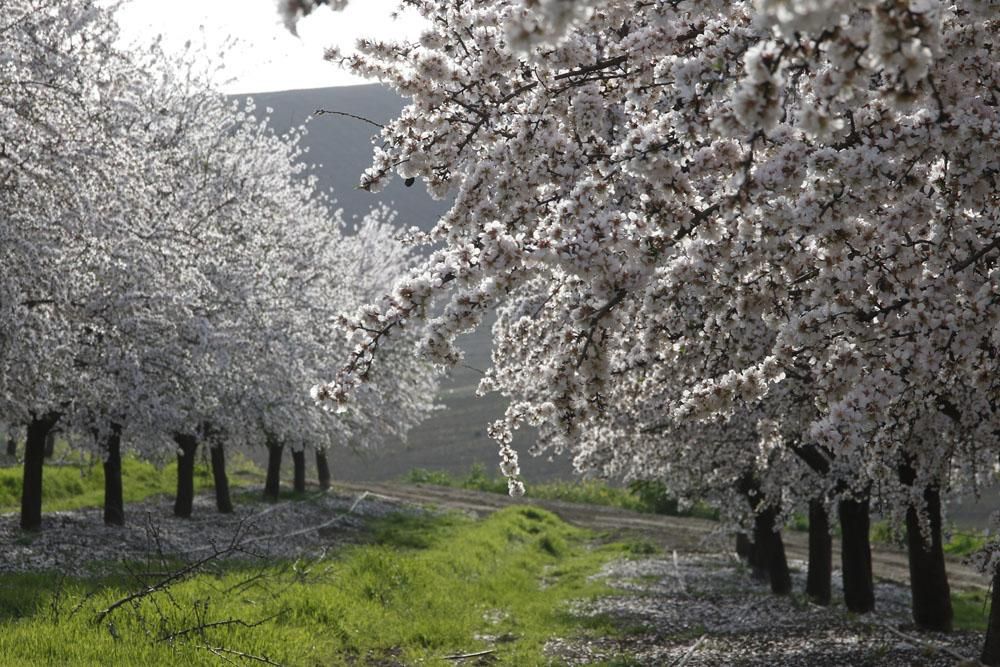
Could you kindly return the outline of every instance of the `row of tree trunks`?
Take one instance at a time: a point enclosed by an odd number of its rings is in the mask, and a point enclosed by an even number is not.
[[[42,416],[35,416],[28,425],[25,446],[20,526],[23,530],[36,531],[41,528],[42,485],[45,445],[47,436],[58,421],[59,417],[58,413],[49,413]]]
[[[268,464],[263,495],[265,499],[274,501],[278,499],[280,491],[280,472],[284,446],[273,442],[268,442]],[[297,493],[304,493],[306,489],[306,455],[304,450],[292,450],[293,468],[293,490]],[[331,483],[330,469],[325,449],[316,449],[316,463],[320,489],[329,490]]]

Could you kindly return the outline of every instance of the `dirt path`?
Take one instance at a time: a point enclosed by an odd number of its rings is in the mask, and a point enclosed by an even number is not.
[[[719,524],[702,519],[645,514],[619,509],[567,502],[528,498],[514,499],[498,494],[429,485],[412,485],[393,482],[337,482],[334,489],[357,495],[365,491],[405,502],[430,505],[478,514],[486,514],[514,504],[530,504],[548,509],[570,523],[598,531],[635,534],[653,542],[667,551],[715,553],[732,548],[730,538],[719,530]],[[884,545],[873,545],[873,569],[875,577],[909,586],[908,564],[905,552],[888,548]],[[953,557],[948,559],[949,580],[953,589],[984,589],[989,582],[982,574]],[[783,537],[789,558],[805,561],[808,555],[808,534],[803,532],[785,531]],[[834,541],[834,554],[839,553],[839,542]]]

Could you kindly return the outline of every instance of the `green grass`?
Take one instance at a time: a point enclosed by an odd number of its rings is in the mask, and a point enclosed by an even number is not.
[[[985,632],[986,628],[989,609],[986,590],[978,590],[974,591],[952,592],[952,602],[954,614],[954,626],[956,630],[968,630]]]
[[[82,465],[45,465],[43,472],[43,511],[57,511],[103,506],[104,480],[102,467],[100,462]],[[160,494],[173,494],[176,489],[176,462],[160,467],[127,455],[123,460],[123,492],[126,505]],[[19,510],[23,471],[20,466],[0,467],[0,512],[11,512]],[[227,465],[231,485],[238,486],[258,477],[259,473],[250,461],[241,456],[230,456]],[[195,481],[196,491],[213,489],[212,476],[207,464],[199,462],[195,470]]]
[[[453,665],[445,656],[494,648],[496,665],[545,664],[542,646],[553,637],[615,634],[613,623],[602,617],[582,619],[567,612],[568,602],[607,593],[605,585],[589,579],[609,559],[629,555],[630,544],[591,545],[589,533],[569,525],[544,510],[517,505],[477,522],[463,516],[394,515],[376,524],[369,544],[343,548],[327,561],[227,565],[120,608],[97,624],[94,613],[141,585],[121,578],[60,581],[58,576],[42,574],[0,576],[0,665],[109,664],[121,665],[216,664],[223,662],[203,646],[217,647],[263,656],[284,665],[408,664]],[[252,628],[232,623],[162,641],[167,635],[199,625],[234,619],[250,624],[268,619]]]
[[[535,499],[564,501],[620,508],[640,512],[679,516],[692,516],[714,520],[718,518],[717,512],[706,505],[698,504],[688,509],[681,509],[662,483],[645,481],[633,483],[626,488],[611,486],[603,482],[592,480],[555,481],[526,484],[526,496]],[[504,494],[508,493],[507,483],[505,479],[487,474],[484,465],[475,464],[466,476],[456,476],[441,470],[413,469],[403,478],[404,482],[415,484],[426,484]]]

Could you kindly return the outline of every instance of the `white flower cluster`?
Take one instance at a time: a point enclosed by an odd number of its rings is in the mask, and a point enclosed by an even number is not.
[[[1000,153],[999,59],[1000,17],[976,2],[806,0],[678,3],[584,2],[573,12],[560,2],[413,1],[432,26],[419,45],[370,44],[344,64],[389,82],[413,101],[384,131],[363,185],[370,188],[396,175],[420,179],[434,196],[454,195],[454,203],[430,236],[439,249],[348,324],[364,334],[354,355],[328,388],[331,398],[347,397],[367,372],[383,339],[403,322],[435,313],[423,346],[434,362],[455,363],[454,337],[474,326],[489,308],[499,308],[492,366],[481,389],[501,391],[512,400],[503,427],[493,429],[503,444],[519,424],[541,425],[540,446],[571,451],[582,471],[666,479],[684,494],[716,495],[724,508],[748,471],[756,477],[764,503],[787,510],[821,495],[827,503],[868,493],[895,517],[922,506],[925,489],[969,490],[990,483],[1000,447],[1000,347]],[[414,72],[414,54],[432,66]]]
[[[46,415],[57,415],[59,429],[89,436],[77,441],[97,446],[116,428],[140,454],[155,456],[174,452],[174,433],[222,436],[236,445],[254,446],[269,438],[292,446],[369,445],[390,433],[402,434],[431,408],[435,384],[432,369],[412,353],[418,328],[382,350],[386,360],[346,416],[334,420],[316,409],[305,392],[324,372],[331,349],[341,356],[349,350],[334,321],[339,312],[352,310],[390,288],[395,276],[413,264],[413,253],[396,240],[393,212],[376,209],[351,233],[309,176],[299,129],[281,138],[254,114],[253,103],[237,104],[211,89],[191,61],[171,62],[155,45],[140,54],[119,51],[112,13],[83,0],[57,0],[41,11],[35,0],[5,0],[0,41],[0,208],[4,220],[0,230],[0,415],[24,426]]]

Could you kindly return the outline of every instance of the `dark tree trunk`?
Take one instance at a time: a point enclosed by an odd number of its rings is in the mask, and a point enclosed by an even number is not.
[[[875,605],[869,532],[870,528],[869,501],[867,493],[862,500],[841,500],[838,505],[838,511],[842,532],[842,567],[845,604],[849,611],[860,614],[872,611]]]
[[[755,516],[754,545],[761,565],[766,571],[770,582],[772,593],[780,595],[790,594],[791,590],[791,580],[782,539],[779,531],[775,530],[777,513],[776,508],[766,508]]]
[[[315,455],[319,486],[324,491],[329,490],[331,486],[331,475],[327,455],[325,449],[316,449]]]
[[[193,435],[175,434],[174,439],[181,450],[178,454],[177,489],[174,510],[175,515],[182,518],[188,518],[192,515],[194,492],[194,476],[195,458],[198,442],[197,438]]]
[[[104,499],[104,522],[108,525],[125,525],[123,493],[121,447],[121,425],[113,424],[105,442],[106,456],[103,464],[105,488]]]
[[[283,445],[268,442],[268,461],[264,493],[264,498],[270,500],[278,500],[280,489],[280,470],[283,451]]]
[[[941,500],[938,488],[932,486],[924,489],[923,496],[929,518],[929,542],[921,531],[917,509],[911,505],[907,510],[906,519],[908,558],[909,562],[913,617],[917,626],[926,630],[949,632],[952,628],[953,613],[944,557],[941,530]],[[900,482],[912,487],[916,480],[916,470],[906,462],[899,469]]]
[[[762,581],[766,581],[768,577],[766,569],[758,556],[758,551],[755,544],[746,533],[737,533],[736,538],[736,551],[738,556],[745,561],[751,568],[751,575],[755,580]]]
[[[17,441],[14,437],[8,436],[6,447],[6,452],[9,457],[16,457],[17,451]]]
[[[293,450],[292,453],[294,477],[294,491],[297,493],[304,493],[306,490],[306,475],[305,454],[305,450]]]
[[[55,438],[55,434],[52,430],[45,436],[44,447],[44,459],[50,459],[54,456]]]
[[[749,537],[744,533],[741,532],[736,534],[736,552],[739,558],[749,563],[752,556],[753,544]]]
[[[41,525],[42,485],[45,442],[46,437],[58,420],[58,414],[48,414],[40,418],[33,418],[27,428],[23,469],[23,480],[20,525],[23,530],[38,531]]]
[[[218,442],[210,448],[211,465],[215,490],[217,509],[220,513],[233,513],[233,506],[231,500],[229,483],[225,467],[225,454],[223,442]]]
[[[984,645],[980,660],[985,665],[992,667],[1000,666],[1000,568],[994,571],[992,582],[991,605]]]
[[[829,518],[824,503],[820,500],[811,500],[809,506],[809,558],[806,589],[806,594],[817,604],[824,606],[829,605],[831,601],[832,555],[832,538],[830,532]]]

